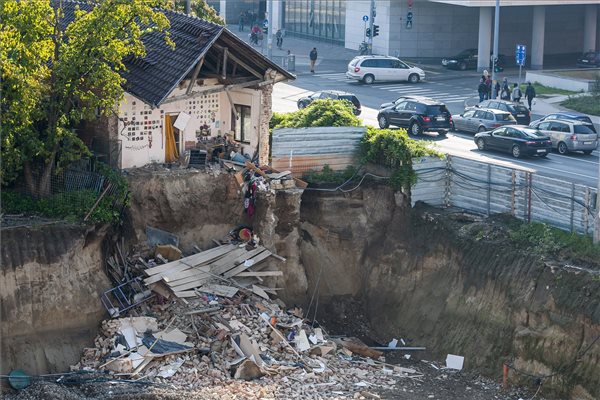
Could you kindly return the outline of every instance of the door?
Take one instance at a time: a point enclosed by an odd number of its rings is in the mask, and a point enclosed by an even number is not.
[[[480,126],[484,126],[486,125],[486,121],[485,121],[487,113],[488,112],[482,110],[478,110],[470,121],[469,127],[470,131],[474,132],[478,131]]]
[[[177,114],[173,115],[166,114],[164,117],[165,141],[165,162],[170,163],[176,161],[179,157],[179,151],[181,144],[181,135],[179,129],[175,128],[174,124],[177,118]]]
[[[384,59],[375,59],[376,71],[376,80],[387,81],[395,79],[394,76],[395,69],[393,67],[392,60]]]
[[[389,115],[390,123],[397,126],[401,126],[401,114],[406,106],[408,102],[404,101],[400,103],[387,115]]]
[[[469,131],[468,124],[469,126],[469,119],[473,117],[475,113],[475,110],[469,110],[465,112],[462,115],[457,118],[454,119],[455,129],[460,130]]]
[[[556,148],[557,143],[555,139],[553,137],[553,133],[551,129],[551,126],[552,122],[550,121],[546,121],[539,123],[537,126],[538,131],[543,134],[551,138],[553,148]]]
[[[505,139],[506,133],[506,128],[500,128],[493,131],[489,139],[488,140],[488,144],[490,148],[497,149],[502,149],[503,147],[503,143],[507,140]]]
[[[390,60],[392,67],[393,68],[391,73],[392,75],[391,79],[401,81],[407,81],[409,76],[409,66],[402,62],[398,60]]]

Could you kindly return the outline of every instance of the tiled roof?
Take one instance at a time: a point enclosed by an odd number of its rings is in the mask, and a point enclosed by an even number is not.
[[[295,78],[242,41],[238,40],[223,27],[198,18],[175,12],[165,10],[164,13],[170,21],[170,26],[169,30],[171,39],[175,44],[175,49],[171,48],[164,40],[164,34],[157,32],[146,33],[142,38],[146,48],[146,55],[143,59],[135,58],[124,61],[127,70],[121,74],[127,81],[124,89],[129,93],[153,106],[159,106],[195,66],[195,65],[224,31],[228,42],[234,41],[237,51],[247,53],[249,61],[264,72],[268,68],[276,69],[290,80]],[[74,20],[74,12],[77,5],[84,10],[92,9],[89,4],[73,1],[63,0],[65,27]]]

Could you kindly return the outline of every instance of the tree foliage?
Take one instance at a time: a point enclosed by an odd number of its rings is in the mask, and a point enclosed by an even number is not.
[[[169,0],[89,0],[91,10],[77,9],[74,21],[64,28],[64,13],[60,6],[62,1],[38,0],[34,1],[4,0],[0,2],[0,67],[2,79],[2,159],[1,180],[4,185],[16,180],[21,170],[33,194],[48,195],[50,176],[55,167],[60,168],[87,153],[87,149],[73,129],[83,120],[95,118],[97,112],[107,115],[115,110],[123,96],[123,79],[119,73],[125,69],[123,62],[126,57],[144,57],[145,49],[141,38],[144,33],[155,30],[166,32],[170,21],[157,9],[168,7]],[[33,188],[33,170],[39,167],[43,171],[39,186]],[[165,41],[172,43],[165,32]]]
[[[217,12],[214,8],[207,4],[206,0],[191,0],[191,6],[190,8],[191,14],[197,17],[211,22],[215,24],[224,26],[225,22],[223,18],[219,16]],[[184,12],[185,10],[187,0],[175,0],[175,10],[177,11]]]
[[[283,114],[273,113],[270,125],[271,128],[287,128],[339,126],[360,126],[361,122],[353,112],[353,106],[349,101],[341,100],[323,99],[325,100],[316,100],[306,107],[297,111]]]

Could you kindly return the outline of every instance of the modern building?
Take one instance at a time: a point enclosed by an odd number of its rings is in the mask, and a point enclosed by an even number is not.
[[[494,12],[496,0],[375,0],[376,15],[374,23],[379,26],[379,36],[373,38],[373,51],[380,54],[398,55],[404,57],[441,57],[455,54],[467,48],[478,48],[480,68],[488,65],[493,41]],[[543,68],[544,55],[575,54],[600,48],[600,0],[500,0],[500,19],[499,52],[508,56],[514,55],[517,43],[527,47],[527,65],[534,69]],[[288,34],[324,41],[337,42],[349,49],[357,49],[365,38],[365,30],[368,26],[365,16],[370,16],[371,0],[273,0],[273,29],[284,28]],[[237,23],[240,14],[246,11],[254,12],[259,22],[264,20],[269,0],[208,0],[209,4],[213,5],[229,23]]]

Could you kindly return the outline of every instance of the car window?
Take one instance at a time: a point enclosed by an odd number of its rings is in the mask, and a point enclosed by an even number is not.
[[[379,59],[374,61],[376,61],[376,66],[380,68],[394,68],[392,60],[386,59]]]
[[[578,115],[577,120],[585,122],[592,124],[592,122],[590,118],[586,116],[579,116]]]
[[[513,121],[515,120],[513,116],[509,113],[498,113],[500,114],[496,114],[496,119],[499,121]]]
[[[516,130],[512,128],[507,128],[505,137],[521,138],[522,136],[519,131]]]
[[[585,134],[593,134],[596,132],[594,132],[588,127],[584,125],[575,125],[574,128],[574,133]]]
[[[474,118],[480,119],[484,119],[485,117],[485,113],[487,112],[480,110],[479,110],[475,113]]]
[[[499,103],[498,105],[499,105],[498,109],[505,111],[511,111],[507,104],[503,103]]]
[[[397,61],[399,62],[399,68],[402,69],[409,69],[410,67],[408,65],[401,61]]]
[[[339,99],[350,101],[356,108],[360,107],[360,103],[357,97],[352,95],[343,95],[339,97],[341,98]]]
[[[321,92],[317,92],[309,96],[312,100],[319,99],[322,94]]]
[[[525,113],[529,110],[528,109],[526,106],[522,105],[514,105],[514,110],[515,108],[517,112],[521,113],[521,112]]]
[[[407,101],[402,101],[402,102],[398,104],[395,108],[395,110],[404,110],[406,107],[408,103]]]
[[[538,125],[538,129],[543,130],[549,130],[551,123],[549,122],[543,122]]]
[[[362,62],[361,67],[375,67],[375,62],[376,60],[371,59],[367,59]]]
[[[499,109],[499,103],[495,101],[490,101],[488,104],[488,108]]]
[[[493,134],[496,136],[505,137],[506,135],[506,128],[500,128],[495,130],[494,129]]]
[[[426,111],[428,115],[438,115],[446,113],[450,113],[449,112],[445,105],[431,105],[427,106],[427,111]]]
[[[547,120],[553,120],[557,119],[557,116],[555,115],[551,115],[553,114],[549,115],[546,117],[544,118]]]
[[[495,117],[494,119],[494,114],[488,111],[488,112],[485,113],[485,119],[487,120],[494,121]]]
[[[349,64],[350,66],[354,66],[358,63],[359,59],[353,59]]]
[[[489,108],[490,101],[484,101],[480,103],[479,102],[479,107],[482,108]]]
[[[552,122],[551,125],[550,130],[553,131],[560,132],[564,132],[569,133],[570,131],[569,127],[567,124],[559,122]]]
[[[470,118],[474,116],[475,112],[475,110],[468,110],[470,111],[466,111],[463,115],[464,118]]]

